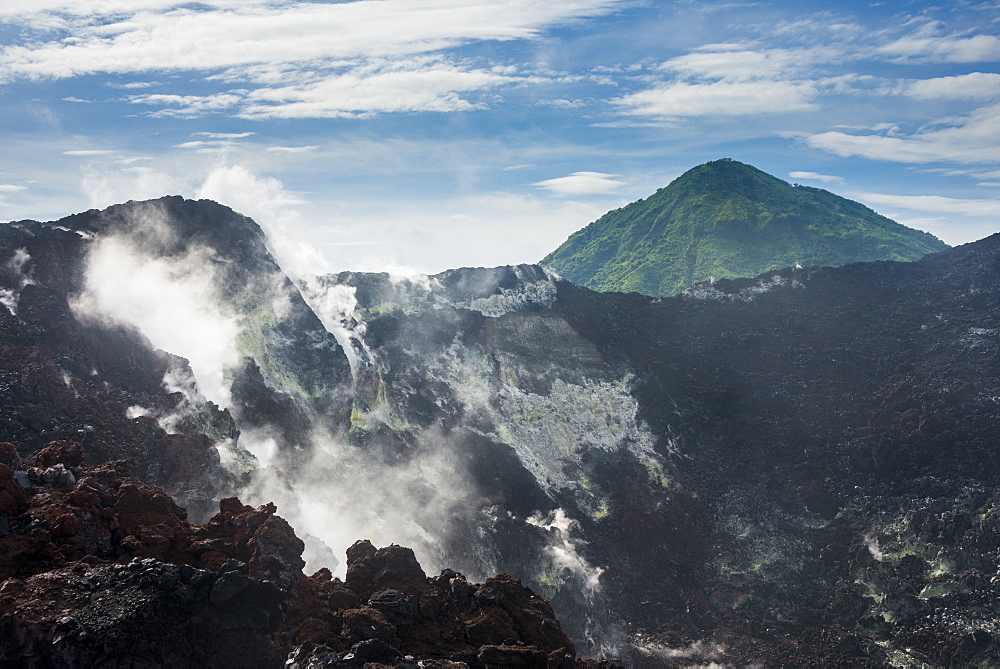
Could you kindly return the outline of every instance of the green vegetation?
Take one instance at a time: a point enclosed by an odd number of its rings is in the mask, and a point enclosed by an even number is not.
[[[792,266],[840,265],[863,261],[887,260],[910,261],[948,247],[932,235],[903,226],[862,205],[817,188],[789,184],[748,165],[725,158],[693,168],[650,197],[608,213],[575,234],[540,262],[570,281],[601,291],[639,292],[655,296],[673,295],[698,282],[712,279],[751,277],[771,270]]]

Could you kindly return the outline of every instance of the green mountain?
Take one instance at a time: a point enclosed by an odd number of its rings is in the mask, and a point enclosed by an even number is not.
[[[655,296],[673,295],[699,281],[724,278],[752,277],[769,270],[792,266],[841,265],[862,261],[889,260],[909,261],[949,247],[931,234],[904,227],[860,204],[821,189],[790,184],[746,164],[724,158],[695,167],[649,197],[610,212],[573,235],[540,262],[570,281],[601,291],[633,291]]]

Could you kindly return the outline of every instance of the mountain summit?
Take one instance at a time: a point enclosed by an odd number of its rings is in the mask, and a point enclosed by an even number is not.
[[[880,215],[861,204],[817,188],[792,185],[751,166],[729,159],[720,159],[693,168],[651,196],[612,211],[574,234],[540,262],[569,280],[599,291],[637,292],[657,296],[673,295],[700,281],[724,278],[752,277],[764,272],[791,266],[837,266],[855,262],[885,260],[910,261],[948,247],[930,233],[913,230]]]

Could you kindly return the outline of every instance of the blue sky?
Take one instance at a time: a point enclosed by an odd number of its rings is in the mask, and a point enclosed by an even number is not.
[[[274,250],[293,274],[348,269],[436,272],[449,267],[534,262],[603,212],[650,194],[692,166],[724,156],[747,162],[790,182],[823,187],[957,245],[1000,231],[1000,2],[810,2],[670,2],[646,0],[364,0],[332,2],[277,0],[4,0],[0,11],[0,219],[48,219],[121,201],[173,194],[216,199],[256,218],[272,236]]]

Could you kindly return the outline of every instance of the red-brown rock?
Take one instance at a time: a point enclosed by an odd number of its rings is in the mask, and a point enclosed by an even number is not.
[[[74,441],[53,441],[35,455],[35,466],[44,469],[60,464],[67,468],[79,467],[83,463],[84,455],[84,449],[80,444]]]

